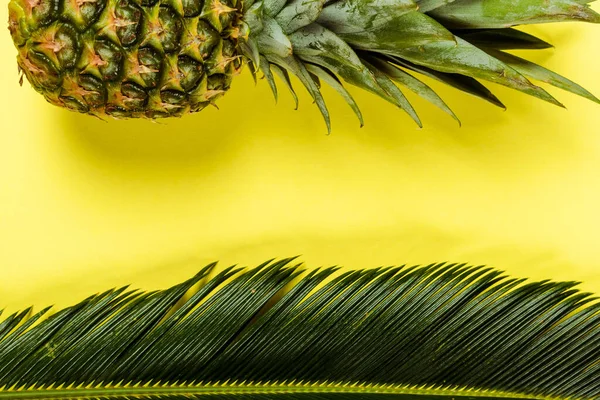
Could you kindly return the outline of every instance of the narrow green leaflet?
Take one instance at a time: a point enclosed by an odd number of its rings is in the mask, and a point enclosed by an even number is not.
[[[353,98],[350,94],[344,87],[335,75],[314,64],[307,64],[307,70],[317,76],[334,89],[337,93],[341,95],[354,112],[359,120],[361,128],[364,124],[363,117],[361,112],[358,106]]]
[[[280,67],[276,64],[271,64],[270,66],[272,71],[282,80],[284,84],[288,89],[294,101],[296,111],[298,108],[299,103],[298,101],[298,97],[293,87],[288,73],[286,69]]]
[[[475,79],[464,75],[440,72],[426,67],[417,65],[401,59],[393,57],[388,58],[394,63],[421,74],[444,83],[450,86],[469,94],[473,95],[491,103],[492,104],[501,108],[506,109],[505,105],[488,89]]]
[[[395,103],[401,108],[406,111],[419,127],[422,128],[422,123],[413,107],[405,96],[393,82],[388,75],[381,71],[365,60],[361,60],[364,65],[371,71],[380,87],[393,98]]]
[[[308,66],[311,65],[307,63],[306,66],[309,73],[309,74],[315,83],[319,90],[321,89],[321,83],[320,78],[316,75],[309,71]]]
[[[258,67],[257,69],[255,62],[254,64],[251,60],[247,60],[249,72],[250,72],[252,77],[255,84],[255,86],[258,82],[257,77],[257,73]]]
[[[267,55],[267,59],[272,63],[277,65],[293,73],[301,81],[315,101],[324,119],[329,133],[331,132],[331,125],[329,112],[325,104],[322,94],[307,70],[305,65],[294,56],[293,55],[283,58],[273,54],[271,55]],[[289,87],[291,88],[291,83]]]
[[[588,1],[560,0],[525,0],[511,1],[508,8],[506,0],[458,0],[430,12],[432,16],[449,28],[506,28],[512,26],[524,24],[533,24],[564,21],[571,21],[600,22],[600,16],[587,5]]]
[[[240,41],[239,46],[242,52],[249,62],[251,71],[254,72],[256,67],[260,66],[260,53],[258,49],[258,43],[252,38],[247,39],[249,40],[244,41]]]
[[[387,77],[380,75],[378,79],[361,61],[355,52],[341,39],[337,35],[316,23],[314,23],[297,31],[289,37],[294,47],[294,51],[303,61],[323,66],[351,84],[362,88],[377,95],[401,108],[405,109],[418,124],[421,124],[413,110],[404,97],[394,85],[395,92],[388,84],[393,86]],[[387,87],[382,87],[383,83]]]
[[[588,0],[518,0],[512,3],[501,0],[291,0],[285,4],[274,6],[267,14],[274,18],[263,24],[265,32],[261,34],[260,50],[267,59],[286,58],[283,53],[290,50],[308,72],[308,76],[300,77],[306,84],[308,77],[318,80],[326,76],[325,82],[339,92],[356,112],[354,100],[350,100],[339,79],[373,93],[403,109],[421,126],[419,117],[402,92],[395,84],[408,88],[433,103],[458,121],[457,117],[434,91],[404,70],[407,69],[421,73],[504,108],[502,102],[477,80],[487,80],[522,92],[559,106],[564,106],[542,88],[529,81],[528,77],[550,83],[596,101],[593,95],[574,83],[524,60],[519,61],[496,51],[515,49],[545,49],[553,46],[539,38],[510,27],[517,24],[545,22],[557,20],[583,20],[600,23],[596,13],[590,9]],[[318,82],[308,90],[317,100],[319,87]],[[319,100],[317,104],[323,113],[324,106]],[[271,28],[276,23],[280,29]],[[289,46],[282,36],[289,40]]]
[[[16,323],[12,332],[8,331],[6,333],[6,337],[0,343],[0,354],[5,354],[13,350],[18,343],[22,335],[41,318],[47,313],[50,307],[47,307],[30,317],[31,309],[26,310],[13,318],[9,318],[12,323]]]
[[[19,325],[22,320],[29,319],[32,309],[33,308],[29,308],[25,310],[18,313],[15,313],[9,316],[3,321],[0,324],[0,341],[1,341]],[[0,312],[1,316],[3,312]],[[0,342],[1,343],[6,343],[4,342]]]
[[[384,73],[397,83],[409,89],[430,102],[451,116],[460,124],[460,120],[441,98],[428,86],[399,67],[374,56],[371,56],[367,58],[371,64],[375,66],[379,70]]]
[[[528,78],[541,81],[583,97],[600,104],[600,100],[588,91],[579,85],[569,80],[554,72],[519,57],[501,51],[489,49],[491,50],[486,50],[489,54],[505,63]]]
[[[169,289],[152,292],[131,291],[121,287],[91,296],[75,305],[50,315],[47,308],[30,317],[30,310],[13,314],[0,323],[0,399],[78,400],[183,399],[230,400],[518,400],[594,400],[600,398],[600,304],[591,294],[578,291],[574,282],[532,282],[508,277],[494,268],[445,263],[408,267],[404,266],[340,272],[336,267],[304,271],[291,259],[266,262],[253,269],[231,267],[218,271],[213,263],[188,280]],[[321,70],[310,68],[324,79]]]
[[[273,75],[271,71],[270,64],[266,58],[262,56],[261,55],[261,59],[260,68],[264,75],[264,76],[268,83],[270,87],[276,102],[277,102],[278,98],[277,86],[276,85]]]
[[[397,55],[414,63],[443,72],[460,74],[486,80],[509,87],[562,107],[562,104],[555,99],[543,89],[534,85],[512,68],[498,60],[490,56],[482,50],[457,37],[457,43],[439,42],[430,44],[416,48],[398,50]]]

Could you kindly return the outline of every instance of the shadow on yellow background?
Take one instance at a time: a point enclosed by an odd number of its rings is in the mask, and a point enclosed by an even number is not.
[[[583,288],[600,292],[600,255],[598,234],[600,194],[600,106],[555,89],[551,91],[570,108],[569,112],[496,86],[489,85],[508,106],[507,112],[433,82],[434,87],[462,119],[463,127],[429,104],[408,94],[426,126],[419,130],[404,113],[370,95],[352,90],[365,116],[366,127],[360,129],[350,109],[331,90],[323,89],[333,117],[333,134],[329,137],[316,108],[297,83],[301,109],[294,111],[291,99],[282,86],[279,105],[275,105],[265,81],[255,86],[247,72],[240,76],[218,106],[185,118],[154,123],[147,121],[104,121],[64,111],[46,104],[27,84],[19,89],[13,60],[2,62],[3,112],[0,142],[0,268],[0,305],[12,310],[33,304],[65,306],[93,292],[129,283],[138,288],[157,289],[181,281],[212,260],[253,265],[270,258],[300,254],[307,267],[337,264],[354,268],[396,264],[452,261],[491,265],[518,276],[584,281]],[[558,48],[527,56],[572,78],[599,96],[598,56],[590,50],[597,44],[600,27],[572,24],[534,29]],[[8,35],[2,35],[2,54],[14,54]]]

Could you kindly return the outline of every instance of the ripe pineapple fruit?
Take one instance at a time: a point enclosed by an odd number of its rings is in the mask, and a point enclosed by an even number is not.
[[[543,89],[531,83],[529,79],[540,80],[598,102],[597,98],[578,85],[540,66],[505,52],[512,49],[541,49],[551,47],[548,43],[512,27],[516,25],[576,20],[600,23],[600,16],[589,7],[589,0],[145,0],[11,0],[9,7],[9,29],[18,51],[18,65],[33,87],[51,103],[77,111],[99,116],[159,118],[196,112],[213,103],[229,89],[234,76],[247,64],[254,75],[260,69],[277,97],[274,75],[278,75],[296,98],[289,74],[295,75],[311,94],[329,126],[329,115],[320,91],[321,82],[330,85],[345,98],[363,124],[360,110],[340,81],[357,86],[379,96],[403,109],[421,126],[419,117],[400,89],[408,89],[427,99],[455,118],[454,114],[435,92],[416,77],[414,73],[426,75],[502,107],[502,103],[478,80],[485,80],[501,84],[555,104],[562,105]]]

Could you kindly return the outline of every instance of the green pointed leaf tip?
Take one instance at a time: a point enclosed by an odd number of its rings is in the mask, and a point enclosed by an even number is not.
[[[422,126],[420,121],[413,108],[400,91],[387,76],[377,71],[373,71],[363,64],[351,47],[334,33],[318,24],[311,24],[295,32],[290,37],[295,52],[303,61],[323,66],[353,85],[373,93],[405,110],[418,125]]]
[[[506,86],[562,107],[562,104],[555,99],[543,89],[534,85],[522,75],[512,68],[462,39],[457,38],[457,44],[445,43],[432,43],[421,48],[405,49],[398,52],[399,56],[417,64],[448,73],[458,73],[464,75],[486,80]]]
[[[533,63],[516,56],[497,50],[493,50],[486,50],[489,54],[505,63],[528,78],[541,81],[588,99],[600,104],[600,100],[588,91],[579,85],[565,78],[560,75]]]
[[[421,97],[427,100],[454,118],[460,126],[461,122],[454,113],[446,104],[431,88],[402,69],[400,67],[386,61],[377,57],[367,56],[367,58],[373,66],[377,68],[382,72],[389,76],[392,80],[414,92]]]
[[[340,81],[331,73],[316,65],[311,64],[307,64],[308,71],[312,73],[324,81],[343,97],[351,108],[357,117],[360,123],[360,127],[364,127],[364,122],[362,114],[358,106],[355,101],[351,95],[344,87]]]
[[[267,55],[267,58],[271,63],[289,71],[293,74],[300,80],[316,103],[325,121],[328,133],[331,133],[331,125],[329,112],[325,104],[322,94],[307,70],[305,64],[293,55],[283,58],[276,55]],[[289,84],[290,89],[291,91],[291,84]]]
[[[391,62],[439,81],[450,86],[484,100],[494,105],[506,110],[506,106],[488,89],[478,81],[470,77],[464,75],[452,73],[445,73],[411,63],[396,57],[389,57]]]
[[[378,84],[386,93],[389,100],[388,100],[402,109],[411,117],[421,129],[422,125],[421,121],[413,107],[401,91],[395,86],[393,82],[388,76],[388,75],[382,72],[376,67],[371,64],[366,60],[362,60],[363,64],[369,69],[374,76]]]
[[[29,317],[29,310],[9,316],[0,325],[0,399],[147,399],[366,400],[596,399],[600,398],[600,304],[588,294],[577,291],[575,283],[531,282],[507,277],[492,268],[462,264],[434,264],[423,267],[384,268],[342,272],[332,268],[304,271],[289,259],[267,262],[254,269],[227,268],[206,281],[215,266],[210,264],[194,277],[167,290],[147,293],[117,289],[98,294],[46,318],[47,309]]]
[[[577,20],[591,22],[600,22],[600,17],[589,6],[589,0],[519,0],[508,2],[501,0],[340,0],[273,0],[265,3],[253,2],[250,26],[258,26],[260,31],[251,33],[248,42],[242,44],[242,52],[258,66],[257,52],[278,68],[277,76],[284,70],[298,76],[316,102],[329,127],[329,116],[318,86],[307,80],[315,74],[305,72],[310,64],[339,80],[326,80],[356,111],[354,100],[349,101],[347,90],[335,83],[341,80],[366,90],[402,108],[420,125],[417,114],[403,97],[402,91],[392,85],[391,81],[418,93],[457,119],[444,102],[433,90],[404,75],[402,71],[375,63],[366,68],[358,58],[367,59],[391,57],[396,65],[434,78],[504,108],[500,100],[477,80],[486,80],[506,86],[562,107],[561,103],[543,89],[530,82],[528,78],[545,81],[596,102],[596,97],[576,84],[549,71],[521,62],[507,62],[507,57],[494,53],[495,50],[526,49],[545,49],[552,46],[548,42],[510,27],[514,25]],[[284,77],[285,84],[289,87],[288,79]]]
[[[265,78],[268,82],[274,97],[276,103],[278,100],[278,93],[276,84],[271,69],[270,64],[266,58],[265,57],[261,57],[261,61],[260,66],[261,70],[263,73]]]
[[[291,82],[290,77],[286,69],[281,68],[276,64],[271,64],[270,66],[273,72],[282,80],[284,84],[288,89],[294,101],[295,105],[295,109],[297,110],[299,105],[297,94],[296,94]]]

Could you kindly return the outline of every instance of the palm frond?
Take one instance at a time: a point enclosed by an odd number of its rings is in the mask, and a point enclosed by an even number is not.
[[[208,279],[215,265],[211,264],[190,279],[167,290],[148,292],[114,289],[90,297],[50,316],[47,308],[30,317],[30,310],[9,316],[0,325],[0,399],[195,399],[368,400],[524,399],[600,399],[600,306],[590,294],[577,291],[575,282],[531,282],[507,277],[491,268],[461,264],[438,264],[421,267],[401,267],[341,272],[334,268],[304,271],[290,259],[265,263],[252,270],[230,267]]]

